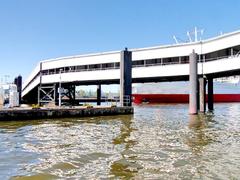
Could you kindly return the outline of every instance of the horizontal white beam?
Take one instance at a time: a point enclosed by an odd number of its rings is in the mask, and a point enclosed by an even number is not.
[[[58,74],[46,75],[42,76],[42,84],[58,83],[60,80],[61,75],[61,82],[64,83],[72,82],[76,81],[81,82],[88,81],[111,80],[120,79],[120,69],[109,69],[111,70],[106,70],[75,72]],[[132,78],[146,78],[163,77],[180,76],[184,76],[189,75],[189,64],[176,64],[172,65],[154,66],[134,68],[132,70]],[[198,63],[198,74],[208,74],[224,72],[236,70],[240,69],[240,57],[231,57],[229,58],[221,59],[213,61],[206,62],[202,64],[203,63]],[[37,86],[41,82],[39,77],[33,81],[23,92],[23,96],[27,94],[30,90]]]

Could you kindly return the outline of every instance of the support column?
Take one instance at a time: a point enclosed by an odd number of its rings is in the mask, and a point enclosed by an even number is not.
[[[97,105],[101,105],[101,84],[100,84],[98,85],[97,86]]]
[[[214,103],[213,94],[213,78],[209,77],[211,78],[208,78],[208,109],[209,111],[213,111],[214,110],[213,101]]]
[[[19,105],[21,105],[21,101],[22,97],[21,98],[22,90],[22,76],[20,75],[14,79],[14,85],[15,83],[17,87],[17,91],[19,94],[18,93],[19,96]]]
[[[39,106],[40,104],[40,99],[41,101],[40,97],[41,98],[40,92],[41,94],[40,88],[41,90],[41,86],[38,86],[38,102],[37,100],[38,104]]]
[[[38,105],[40,105],[40,101],[41,95],[40,96],[41,91],[40,91],[42,84],[42,62],[40,62],[40,73],[39,71],[40,75],[40,80],[38,90]]]
[[[58,94],[59,84],[54,84],[55,88],[54,98],[55,100],[54,101],[56,106],[58,106],[59,100],[58,101],[59,95],[58,96],[59,92]]]
[[[72,96],[73,105],[77,104],[76,103],[76,85],[71,86],[73,87]]]
[[[230,51],[230,55],[233,56],[234,54],[233,48],[231,48]]]
[[[132,96],[132,52],[128,51],[127,48],[123,51],[121,51],[120,68],[120,102],[121,106],[131,106],[132,104],[132,100],[131,102]]]
[[[69,84],[71,85],[66,85],[61,88],[65,90],[62,92],[62,93],[63,96],[67,96],[69,100],[69,102],[72,106],[76,105],[76,101],[74,100],[76,100],[75,96],[76,92],[76,86],[73,84]]]
[[[199,93],[200,97],[199,95],[200,105],[200,111],[201,113],[205,113],[206,109],[206,79],[203,77],[202,76],[199,80],[200,91]]]
[[[189,113],[192,114],[197,114],[198,112],[197,104],[198,98],[198,92],[197,94],[198,86],[198,80],[197,59],[197,55],[194,50],[193,51],[189,56],[190,71],[189,76],[190,86],[189,103]]]
[[[56,85],[54,84],[55,85],[43,86],[39,86],[38,89],[38,104],[40,105],[50,103],[54,103],[56,100]]]

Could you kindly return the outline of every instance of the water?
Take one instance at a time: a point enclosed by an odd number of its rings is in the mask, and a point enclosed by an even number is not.
[[[195,117],[188,115],[188,105],[153,105],[135,106],[135,115],[70,119],[18,122],[0,122],[0,179],[12,179],[16,180],[33,179],[238,179],[240,176],[240,103],[232,104],[219,104],[215,105],[215,113]]]

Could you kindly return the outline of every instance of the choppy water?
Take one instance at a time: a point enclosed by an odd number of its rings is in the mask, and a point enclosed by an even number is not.
[[[188,105],[156,105],[136,106],[134,116],[127,116],[99,117],[91,118],[54,120],[19,122],[0,122],[0,179],[74,179],[170,179],[238,179],[240,176],[240,104],[219,104],[215,105],[215,111],[214,115],[210,114],[203,116],[192,117],[188,115]]]

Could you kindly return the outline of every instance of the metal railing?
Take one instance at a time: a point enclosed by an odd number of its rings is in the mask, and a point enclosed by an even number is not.
[[[181,61],[168,62],[154,63],[146,63],[138,65],[132,65],[132,68],[144,67],[155,66],[163,66],[167,65],[182,64],[188,64],[189,62],[189,60],[183,60]],[[79,69],[75,68],[73,69],[63,70],[62,73],[82,72],[89,71],[98,71],[114,69],[118,69],[121,67],[117,66],[112,66],[114,67],[107,67],[93,68]],[[199,59],[198,62],[207,62],[221,59],[233,57],[238,57],[239,55],[238,53],[237,55],[229,56],[224,56],[211,58],[205,59]],[[42,75],[47,75],[60,74],[58,73],[60,72],[56,71],[51,72],[51,70],[44,70],[48,72],[42,72]]]
[[[167,65],[182,64],[188,64],[189,62],[189,60],[183,60],[181,61],[168,62],[154,63],[145,63],[141,65],[132,65],[132,68],[146,67],[153,66],[163,66]],[[98,71],[114,69],[118,69],[121,67],[117,66],[112,66],[114,67],[107,67],[93,68],[81,69],[73,68],[75,69],[70,69],[62,71],[62,73],[80,72],[91,71]],[[211,61],[219,60],[223,59],[239,57],[240,56],[240,52],[237,53],[237,54],[229,56],[223,56],[211,58],[205,59],[199,59],[198,61],[199,63],[203,63]],[[54,72],[50,72],[50,68],[49,70],[44,70],[48,72],[46,72],[42,71],[40,74],[40,72],[25,86],[23,90],[24,90],[36,79],[41,75],[48,75],[59,74],[59,72],[55,70]]]
[[[120,97],[118,96],[114,96],[112,97],[104,97],[107,99],[104,99],[107,105],[110,106],[121,106]],[[123,98],[123,104],[126,106],[131,106],[131,96],[129,95],[125,95]]]
[[[205,62],[217,60],[228,59],[235,58],[240,56],[240,54],[235,54],[237,55],[226,56],[222,56],[220,57],[207,59],[207,61]]]
[[[146,64],[148,63],[139,65],[133,65],[133,68],[143,67],[154,66],[163,66],[167,65],[182,64],[188,64],[189,62],[189,60],[184,60],[182,61],[166,62],[156,63]],[[199,63],[212,61],[224,59],[231,58],[239,57],[240,55],[240,53],[237,54],[229,56],[223,56],[211,58],[205,59],[199,59],[198,61]]]
[[[63,70],[62,73],[67,73],[78,72],[93,71],[99,71],[106,70],[115,69],[119,69],[119,67],[117,66],[115,67],[109,67],[101,68],[103,67],[97,68],[92,68],[80,69],[76,69],[78,68],[71,70]],[[50,71],[48,70],[45,71],[49,71],[47,72],[43,72],[42,75],[49,75],[58,74],[60,73],[56,71],[52,72],[49,72]]]
[[[129,95],[124,95],[123,100],[123,102],[124,106],[131,106],[131,96]]]
[[[119,104],[119,96],[115,96],[111,97],[108,97],[106,103],[107,101],[107,105],[112,106],[119,106],[120,102]]]

